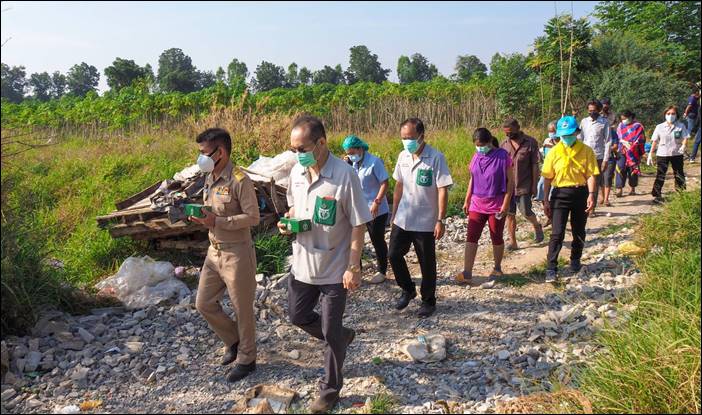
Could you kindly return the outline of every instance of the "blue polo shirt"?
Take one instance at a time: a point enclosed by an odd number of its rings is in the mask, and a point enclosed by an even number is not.
[[[361,161],[357,163],[353,163],[353,167],[357,174],[361,182],[362,191],[370,209],[370,208],[378,193],[381,185],[384,181],[390,179],[385,167],[383,161],[377,157],[366,151]],[[386,197],[383,197],[378,210],[378,216],[389,213],[389,206]]]

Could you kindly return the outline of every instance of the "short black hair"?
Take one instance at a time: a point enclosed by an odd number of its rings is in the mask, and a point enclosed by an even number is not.
[[[210,143],[215,143],[219,146],[223,146],[230,156],[232,147],[231,138],[230,134],[224,129],[220,128],[209,128],[197,136],[196,141],[197,143],[201,143],[205,142]]]
[[[611,105],[611,101],[609,97],[603,97],[600,101],[602,105],[608,104]]]
[[[603,109],[602,108],[602,103],[599,101],[595,99],[593,99],[587,103],[587,106],[593,105],[599,110]]]
[[[410,125],[410,124],[415,127],[416,132],[420,135],[424,134],[425,130],[424,124],[422,120],[418,118],[414,117],[405,120],[401,123],[400,128],[404,127],[406,125]]]
[[[309,114],[303,114],[294,120],[292,128],[293,130],[299,127],[304,128],[312,141],[316,144],[320,138],[326,138],[326,134],[324,126],[321,120],[318,118]]]
[[[502,125],[503,128],[510,128],[514,127],[518,129],[520,128],[520,125],[518,121],[514,118],[510,117],[510,118],[505,119]]]
[[[627,118],[632,119],[636,117],[635,113],[629,110],[624,110],[621,114],[621,116],[623,116]]]

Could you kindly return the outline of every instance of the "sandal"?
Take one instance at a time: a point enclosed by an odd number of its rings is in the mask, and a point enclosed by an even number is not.
[[[504,275],[501,269],[494,268],[489,277],[491,279],[499,278],[500,277],[504,276]]]
[[[472,279],[472,273],[469,273],[465,271],[461,271],[454,277],[455,281],[461,284],[471,283]]]

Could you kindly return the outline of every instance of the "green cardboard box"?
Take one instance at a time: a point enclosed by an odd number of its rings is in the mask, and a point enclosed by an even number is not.
[[[208,210],[210,210],[210,206],[205,206],[201,204],[184,204],[184,212],[186,216],[190,216],[200,218],[204,218],[205,216],[202,210],[204,208]]]
[[[311,221],[308,219],[286,218],[284,217],[280,219],[280,222],[286,225],[288,231],[295,233],[300,233],[312,230],[311,229]]]

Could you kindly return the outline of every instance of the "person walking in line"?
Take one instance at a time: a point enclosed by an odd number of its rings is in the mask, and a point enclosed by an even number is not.
[[[564,240],[567,222],[570,218],[573,241],[571,245],[570,272],[578,272],[581,268],[581,260],[586,234],[585,230],[588,214],[594,209],[596,194],[596,177],[599,173],[598,165],[594,151],[588,146],[577,140],[578,125],[574,116],[564,116],[557,123],[557,135],[561,138],[559,143],[549,151],[542,169],[542,174],[545,179],[544,194],[544,211],[553,222],[547,257],[546,282],[554,282],[558,275],[558,259]]]
[[[665,122],[658,124],[655,128],[651,138],[652,144],[647,160],[648,166],[653,165],[653,154],[656,153],[656,159],[657,171],[652,191],[653,201],[654,204],[659,204],[663,202],[662,194],[662,190],[668,168],[671,164],[674,172],[676,190],[685,190],[685,176],[683,162],[684,153],[686,148],[689,135],[687,128],[678,118],[679,114],[677,106],[671,105],[664,111]]]
[[[463,210],[468,218],[467,236],[464,255],[464,269],[455,278],[458,283],[467,283],[471,281],[473,267],[477,251],[478,242],[485,224],[488,223],[493,248],[494,268],[490,277],[495,278],[503,275],[501,265],[504,252],[504,241],[503,236],[505,217],[508,212],[514,187],[514,172],[512,168],[512,161],[508,151],[500,147],[496,138],[485,128],[477,128],[473,134],[473,140],[477,149],[468,167],[471,174],[465,199]]]
[[[629,195],[635,195],[640,173],[640,164],[645,151],[645,138],[643,125],[637,121],[634,113],[629,110],[624,110],[620,117],[621,121],[617,129],[617,135],[619,138],[619,150],[620,156],[617,161],[616,172],[616,181],[615,186],[617,190],[616,197],[623,197],[623,189],[628,179],[630,190]]]
[[[539,177],[539,146],[535,139],[523,133],[517,120],[512,117],[503,122],[503,130],[508,138],[500,146],[509,153],[512,161],[514,182],[513,194],[506,222],[509,236],[508,250],[514,250],[518,249],[516,237],[516,215],[518,209],[533,226],[535,242],[539,243],[543,241],[544,237],[543,229],[532,209],[532,196],[537,193],[537,185]]]
[[[389,208],[386,196],[389,177],[382,160],[370,153],[368,144],[355,135],[348,135],[342,143],[342,147],[346,153],[345,160],[351,164],[360,180],[362,189],[370,210],[373,220],[366,224],[370,238],[376,253],[377,267],[377,273],[371,278],[370,283],[375,284],[382,283],[386,278],[388,263],[388,248],[385,238],[385,228],[388,221]]]
[[[419,118],[409,118],[402,122],[400,132],[404,148],[398,158],[393,175],[396,182],[393,199],[392,227],[389,248],[389,258],[397,284],[402,289],[402,293],[395,306],[397,310],[404,310],[416,296],[416,288],[409,271],[405,258],[412,244],[418,257],[422,275],[421,290],[422,303],[417,315],[422,318],[431,316],[436,311],[436,281],[437,271],[435,242],[443,237],[445,230],[444,220],[448,202],[448,189],[453,183],[444,155],[426,143],[424,123]]]
[[[348,348],[355,337],[355,331],[342,325],[348,291],[357,289],[360,285],[361,274],[360,261],[366,225],[372,219],[358,177],[352,167],[329,152],[325,130],[322,121],[310,115],[302,115],[294,121],[290,139],[291,149],[297,154],[298,162],[291,170],[287,198],[289,208],[286,217],[311,220],[312,224],[309,231],[297,233],[293,246],[292,268],[288,280],[288,302],[290,322],[324,343],[324,376],[319,385],[319,394],[310,407],[311,413],[325,413],[331,410],[338,401],[343,382],[343,366]],[[279,222],[278,227],[281,233],[288,233],[286,224]],[[315,312],[316,305],[320,305],[320,313]]]
[[[602,105],[598,100],[593,100],[587,103],[587,107],[589,116],[581,120],[580,127],[579,139],[593,150],[597,158],[598,170],[602,173],[605,171],[611,153],[609,148],[611,144],[611,127],[608,119],[601,115]],[[598,172],[596,179],[597,184],[596,193],[595,207],[604,202],[604,176]],[[594,207],[589,215],[594,217],[595,211]]]

